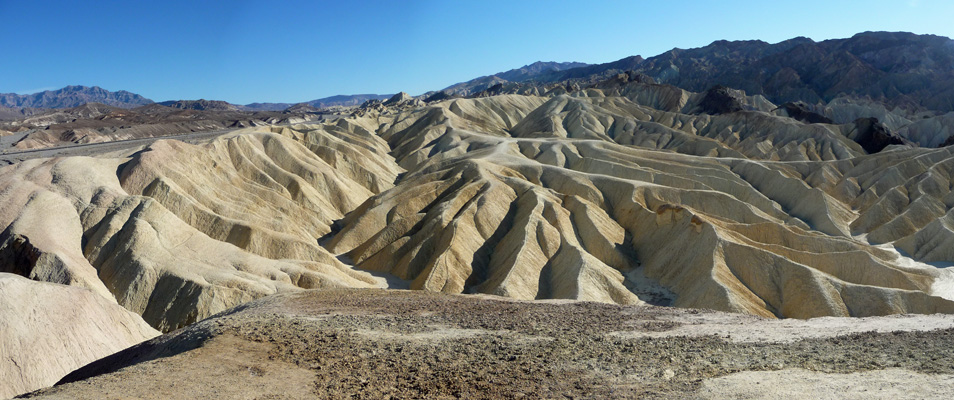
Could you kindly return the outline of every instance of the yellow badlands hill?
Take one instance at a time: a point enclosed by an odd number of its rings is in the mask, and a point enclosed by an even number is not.
[[[747,111],[715,116],[690,114],[700,96],[650,84],[545,96],[506,95],[474,99],[454,99],[423,106],[416,100],[387,105],[328,123],[243,129],[198,145],[162,139],[137,152],[29,160],[0,168],[0,254],[3,271],[97,295],[96,307],[122,306],[161,332],[173,331],[237,305],[275,293],[318,288],[407,288],[449,293],[484,293],[519,299],[574,299],[633,305],[648,303],[746,313],[767,317],[871,316],[904,313],[954,313],[954,275],[941,267],[954,262],[954,185],[952,148],[890,147],[871,155],[853,140],[855,125],[807,124],[764,111]],[[753,110],[772,110],[763,98],[745,98]]]
[[[96,360],[158,335],[157,331],[151,328],[137,315],[90,291],[80,288],[32,281],[12,274],[0,273],[0,399],[52,385],[70,372]]]
[[[199,146],[162,140],[127,158],[68,158],[31,160],[6,167],[2,174],[2,255],[22,259],[16,272],[34,279],[84,287],[139,314],[154,327],[167,332],[240,303],[272,293],[302,288],[399,286],[452,293],[488,293],[521,299],[564,298],[631,304],[650,302],[780,317],[853,316],[954,311],[948,271],[923,263],[953,262],[951,150],[892,147],[871,156],[850,138],[850,126],[804,123],[758,111],[713,116],[683,114],[645,106],[685,110],[692,98],[642,86],[613,92],[594,90],[549,97],[511,95],[451,100],[426,106],[376,112],[331,123],[242,130]]]

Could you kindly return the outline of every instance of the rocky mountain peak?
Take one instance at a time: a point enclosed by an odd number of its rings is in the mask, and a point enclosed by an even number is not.
[[[125,108],[130,108],[153,103],[153,101],[137,94],[123,90],[112,92],[97,86],[90,87],[84,86],[73,85],[55,90],[49,90],[31,94],[21,95],[13,93],[0,94],[0,106],[22,108],[70,108],[93,102],[100,103],[111,106]]]

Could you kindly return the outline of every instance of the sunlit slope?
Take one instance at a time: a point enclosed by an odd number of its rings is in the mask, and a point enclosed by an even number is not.
[[[561,96],[537,100],[539,105],[514,123],[500,117],[496,101],[513,103],[512,95],[472,100],[454,100],[400,114],[379,130],[395,149],[393,154],[409,172],[396,187],[374,197],[346,217],[328,248],[347,253],[360,269],[386,271],[411,281],[411,288],[450,292],[484,292],[520,298],[570,298],[631,303],[660,297],[656,282],[670,291],[674,306],[713,308],[784,317],[950,312],[954,303],[935,295],[935,284],[945,271],[912,263],[857,236],[865,233],[874,244],[898,240],[898,246],[912,255],[944,241],[917,239],[922,230],[949,232],[942,218],[949,208],[943,200],[950,196],[949,150],[892,148],[871,156],[846,137],[847,126],[806,124],[756,111],[714,116],[665,112],[640,105],[623,96]]]
[[[779,317],[954,312],[949,272],[920,262],[954,262],[950,150],[892,146],[872,155],[850,138],[855,125],[808,124],[761,110],[772,108],[759,98],[742,98],[751,110],[714,115],[695,113],[701,96],[660,85],[631,85],[548,96],[506,95],[444,101],[422,106],[416,100],[360,111],[354,117],[318,124],[247,129],[196,146],[169,140],[157,142],[126,158],[76,157],[27,161],[3,168],[0,255],[9,261],[4,269],[33,279],[84,287],[141,315],[151,326],[166,332],[257,297],[304,288],[393,286],[453,293],[489,293],[521,299],[580,299],[625,304],[649,303],[708,308]]]
[[[0,254],[12,261],[3,265],[11,271],[34,279],[86,287],[140,315],[155,328],[165,331],[176,329],[230,307],[275,292],[317,287],[372,287],[381,285],[371,275],[350,268],[317,244],[318,239],[329,232],[329,224],[382,188],[389,187],[400,169],[380,150],[380,139],[343,124],[337,136],[322,138],[326,131],[250,130],[200,146],[173,141],[159,141],[128,159],[77,157],[33,160],[5,167],[2,174],[3,230]]]
[[[0,397],[5,398],[49,386],[77,368],[160,334],[150,327],[137,315],[84,288],[32,281],[12,274],[0,273],[0,383]]]

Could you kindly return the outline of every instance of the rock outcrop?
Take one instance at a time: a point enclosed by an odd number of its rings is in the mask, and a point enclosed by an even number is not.
[[[855,126],[853,130],[849,133],[849,137],[857,142],[869,153],[876,153],[881,151],[886,147],[890,145],[899,145],[907,143],[903,139],[877,120],[876,118],[859,118],[853,122]]]
[[[800,102],[789,102],[781,105],[774,111],[783,116],[787,116],[800,121],[808,123],[835,123],[831,119],[813,111],[811,108],[804,103]]]
[[[705,91],[705,95],[697,106],[696,113],[713,115],[726,114],[744,110],[744,93],[740,91],[731,89],[724,86],[715,86]]]

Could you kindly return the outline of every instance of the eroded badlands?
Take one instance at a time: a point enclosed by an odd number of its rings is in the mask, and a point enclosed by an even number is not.
[[[942,267],[954,262],[954,187],[952,147],[926,148],[895,144],[870,155],[860,142],[865,134],[859,124],[808,124],[778,114],[776,107],[760,96],[743,98],[750,110],[719,115],[697,114],[705,96],[664,86],[632,82],[625,85],[542,95],[505,95],[422,104],[408,99],[330,122],[244,129],[198,144],[162,139],[142,149],[83,157],[37,158],[0,169],[0,255],[6,272],[88,293],[103,313],[129,310],[124,316],[167,333],[238,305],[272,294],[331,288],[406,288],[454,294],[491,294],[519,300],[570,299],[629,305],[651,304],[745,313],[768,318],[861,317],[908,313],[954,313],[954,275]],[[103,354],[81,349],[88,363]],[[143,328],[136,338],[145,339],[153,331]]]

